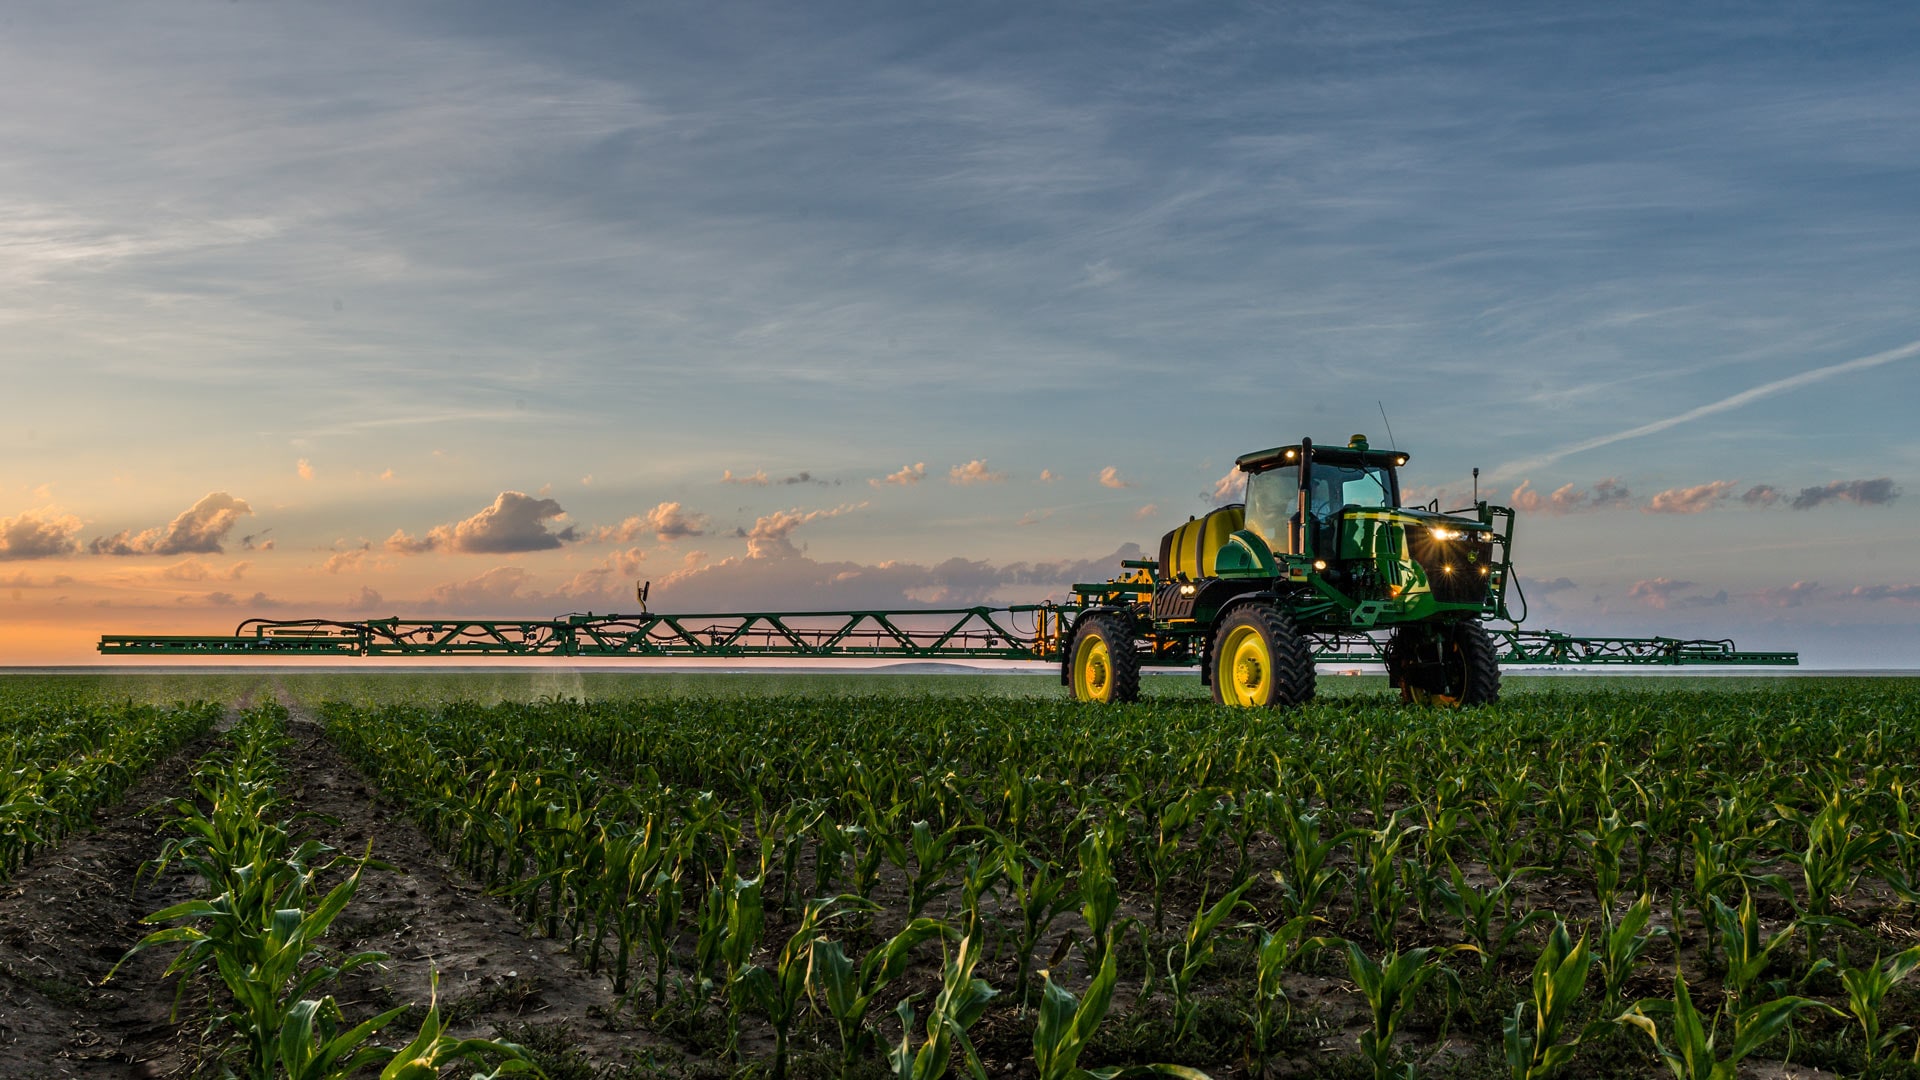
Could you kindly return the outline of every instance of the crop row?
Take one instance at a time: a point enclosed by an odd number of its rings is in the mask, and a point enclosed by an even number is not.
[[[1910,695],[1857,686],[1770,694],[1615,693],[1552,695],[1465,714],[1319,707],[1277,718],[1171,706],[1092,710],[1043,704],[798,699],[367,708],[326,706],[328,733],[473,874],[514,898],[526,920],[572,945],[635,999],[644,954],[653,1002],[723,1000],[731,1034],[752,997],[741,971],[764,968],[763,925],[797,928],[775,955],[835,971],[827,920],[879,941],[862,966],[884,975],[917,940],[943,939],[1007,962],[1014,1009],[1029,1004],[1031,970],[1064,977],[1069,952],[1079,955],[1091,1003],[1124,936],[1139,941],[1140,1001],[1164,993],[1176,1045],[1227,991],[1209,972],[1218,943],[1245,971],[1230,1009],[1256,1062],[1284,1035],[1298,971],[1340,963],[1373,1012],[1361,1052],[1382,1073],[1399,1060],[1394,1036],[1420,985],[1530,985],[1499,1034],[1519,1076],[1558,1068],[1594,1022],[1619,1019],[1659,1035],[1653,1016],[1678,1015],[1659,1047],[1696,1032],[1681,966],[1728,1012],[1729,1035],[1688,1061],[1743,1056],[1788,1036],[1798,1015],[1838,1028],[1849,1015],[1861,1034],[1837,1053],[1872,1069],[1891,1052],[1886,994],[1912,967],[1859,961],[1882,945],[1866,928],[1882,913],[1910,920],[1916,859]],[[1663,1003],[1632,1004],[1629,990],[1656,984],[1655,961],[1675,965]],[[1048,1006],[1065,988],[1046,980],[1034,1061],[1045,1076]],[[874,1033],[864,1018],[842,1034],[849,1063]],[[783,1049],[790,1017],[760,1007]]]
[[[24,701],[10,701],[0,708],[0,881],[18,871],[35,853],[90,822],[96,809],[118,802],[141,775],[181,746],[209,730],[222,711],[217,705],[202,703],[165,706],[105,703],[82,695],[60,695]]]
[[[352,1024],[327,988],[348,972],[386,960],[381,952],[335,956],[321,940],[359,889],[363,873],[388,869],[366,854],[350,857],[299,831],[282,788],[286,775],[286,710],[272,703],[243,712],[228,741],[195,764],[192,797],[176,802],[168,826],[176,834],[144,870],[157,876],[176,863],[195,872],[205,895],[153,912],[143,922],[166,925],[142,938],[120,963],[154,946],[178,946],[165,974],[207,988],[212,1030],[229,1034],[248,1080],[338,1080],[378,1066],[382,1080],[432,1080],[447,1064],[504,1059],[488,1078],[529,1068],[519,1048],[486,1040],[456,1040],[444,1033],[437,1007],[430,1007],[418,1033],[402,1048],[381,1047],[373,1038],[409,1010],[401,1006]]]

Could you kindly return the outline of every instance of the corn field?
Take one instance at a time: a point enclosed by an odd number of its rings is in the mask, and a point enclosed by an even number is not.
[[[1107,708],[1010,695],[713,694],[481,703],[446,694],[370,694],[325,683],[247,709],[192,762],[189,788],[153,810],[165,839],[142,873],[191,876],[193,898],[153,910],[129,958],[152,951],[219,1048],[219,1067],[246,1078],[458,1075],[872,1077],[1512,1077],[1733,1077],[1757,1063],[1785,1061],[1848,1077],[1920,1077],[1920,774],[1914,682],[1799,679],[1732,689],[1570,683],[1467,712],[1402,707],[1367,693],[1278,714],[1164,700]],[[288,734],[296,720],[362,776],[387,817],[410,819],[438,859],[605,995],[586,1022],[646,1043],[628,1060],[587,1068],[564,1049],[515,1046],[514,1031],[474,1031],[430,1000],[375,1007],[346,991],[400,958],[338,942],[366,884],[395,874],[378,831],[354,847],[328,841],[285,792],[305,765]],[[204,732],[217,707],[127,707],[82,722],[55,710],[9,717],[36,761],[70,761],[146,716],[150,759]]]

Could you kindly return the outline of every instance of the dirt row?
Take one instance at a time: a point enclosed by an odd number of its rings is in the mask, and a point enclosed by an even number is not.
[[[642,1030],[631,1009],[621,1009],[605,977],[589,976],[557,942],[526,936],[507,907],[447,865],[410,821],[379,802],[360,774],[325,741],[310,715],[294,711],[287,795],[310,833],[344,852],[371,851],[398,871],[371,870],[325,942],[338,953],[383,950],[389,961],[352,974],[332,990],[353,1020],[399,1005],[417,1006],[387,1031],[388,1038],[416,1030],[439,977],[438,1002],[453,1034],[493,1037],[505,1030],[538,1046],[582,1075],[600,1075],[661,1052],[678,1057]],[[174,869],[155,878],[141,868],[163,849],[163,807],[191,793],[191,767],[221,737],[217,731],[183,748],[135,785],[121,804],[98,813],[92,830],[72,836],[0,887],[0,1078],[169,1078],[208,1075],[223,1038],[206,1030],[209,996],[199,983],[185,989],[163,973],[175,950],[165,946],[138,954],[107,979],[114,966],[148,930],[141,917],[194,896],[200,883],[190,872]]]

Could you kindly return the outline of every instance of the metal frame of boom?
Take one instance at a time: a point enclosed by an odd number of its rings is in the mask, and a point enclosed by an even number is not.
[[[550,620],[245,620],[231,636],[104,635],[98,652],[116,656],[236,656],[694,658],[744,658],[1049,661],[1058,659],[1061,638],[1081,606],[1040,604],[935,609],[702,614],[572,615]],[[1798,664],[1797,652],[1740,652],[1730,640],[1592,637],[1489,627],[1503,665],[1592,666],[1788,666]],[[1382,662],[1381,641],[1365,632],[1313,634],[1317,660],[1325,662]],[[1176,654],[1142,653],[1144,666],[1192,666],[1193,658]]]

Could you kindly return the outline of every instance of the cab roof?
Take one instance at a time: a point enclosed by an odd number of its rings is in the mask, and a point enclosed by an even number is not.
[[[1364,464],[1376,467],[1396,467],[1406,464],[1410,457],[1407,452],[1315,444],[1312,449],[1313,460],[1337,464]],[[1256,473],[1299,462],[1300,444],[1291,444],[1244,454],[1236,459],[1236,464],[1243,472]]]

